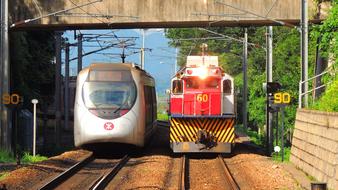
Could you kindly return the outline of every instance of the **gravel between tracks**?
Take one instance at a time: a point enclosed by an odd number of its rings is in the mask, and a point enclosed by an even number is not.
[[[289,173],[283,169],[282,164],[274,161],[270,158],[262,155],[256,154],[238,145],[234,155],[229,158],[226,158],[225,160],[232,174],[242,190],[251,190],[255,189],[260,190],[271,190],[275,189],[290,190],[295,190],[302,189]]]
[[[178,189],[178,185],[180,162],[180,156],[172,153],[169,147],[168,129],[160,127],[150,146],[131,158],[126,167],[122,169],[108,186],[107,189]],[[242,190],[250,189],[264,189],[268,190],[273,189],[301,189],[288,173],[283,168],[280,164],[273,161],[267,157],[259,155],[237,145],[235,153],[225,159],[234,177],[239,184]],[[78,150],[68,152],[38,164],[26,166],[12,172],[4,180],[0,181],[0,186],[5,183],[8,189],[36,189],[38,185],[66,169],[89,154],[89,151]],[[222,189],[222,183],[217,166],[213,162],[216,158],[211,156],[202,158],[193,158],[190,173],[197,177],[191,180],[190,189]]]

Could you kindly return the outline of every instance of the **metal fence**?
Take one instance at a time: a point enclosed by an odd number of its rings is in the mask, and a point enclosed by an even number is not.
[[[299,101],[298,99],[299,104],[298,107],[301,108],[302,108],[302,104],[303,96],[307,94],[311,93],[314,91],[325,87],[332,83],[337,76],[337,73],[338,69],[333,65],[320,74],[310,78],[308,80],[304,81],[300,81],[299,84]],[[315,80],[320,77],[320,80],[322,76],[327,75],[328,75],[332,76],[330,78],[331,80],[327,82],[326,83],[319,86],[314,85],[314,86],[312,89],[305,92],[302,92],[302,85],[307,82]],[[314,102],[314,97],[313,100]]]

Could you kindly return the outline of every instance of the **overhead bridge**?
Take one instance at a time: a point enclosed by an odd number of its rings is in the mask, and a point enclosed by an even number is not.
[[[122,28],[142,28],[177,27],[194,27],[223,26],[247,26],[251,25],[255,26],[270,25],[287,25],[291,26],[298,25],[300,19],[301,1],[289,0],[188,0],[184,1],[180,0],[56,0],[9,0],[10,25],[12,25],[11,29],[37,29],[41,28],[54,29],[99,29]],[[314,3],[310,0],[309,5],[310,16],[315,9]]]

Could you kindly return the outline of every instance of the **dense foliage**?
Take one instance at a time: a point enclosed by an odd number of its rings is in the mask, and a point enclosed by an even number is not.
[[[338,91],[338,79],[336,79],[327,89],[323,95],[324,96],[321,96],[319,100],[314,103],[311,108],[314,109],[323,111],[334,112],[338,112],[338,97],[337,99]]]
[[[324,20],[322,25],[316,26],[311,34],[312,39],[320,38],[321,40],[319,46],[325,57],[328,58],[331,63],[329,70],[330,70],[329,74],[325,76],[322,80],[326,83],[332,81],[333,83],[327,89],[323,96],[317,101],[315,101],[311,108],[319,110],[324,111],[338,112],[338,79],[337,75],[338,67],[337,69],[338,59],[338,0],[331,0],[332,8],[330,9],[329,16]]]
[[[321,38],[320,47],[319,45],[320,48],[324,53],[326,57],[328,57],[330,53],[333,59],[334,59],[336,64],[338,61],[338,10],[338,0],[333,0],[331,1],[332,7],[329,13],[328,17],[324,20],[323,24],[321,25],[316,26],[314,31],[312,32],[311,36],[314,38]]]
[[[11,91],[18,94],[24,98],[24,107],[28,108],[32,108],[30,101],[31,99],[36,98],[40,101],[40,105],[45,103],[50,105],[53,100],[52,96],[54,89],[54,66],[52,62],[54,58],[54,39],[53,32],[45,31],[31,31],[29,32],[14,32],[10,33],[10,47],[11,49],[10,53],[11,69]]]

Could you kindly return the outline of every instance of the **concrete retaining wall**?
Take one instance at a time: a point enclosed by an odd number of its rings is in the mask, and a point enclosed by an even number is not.
[[[338,189],[338,113],[330,113],[310,110],[298,109],[297,111],[295,128],[293,136],[290,160],[297,166],[310,175],[322,182],[327,182],[330,189]]]

